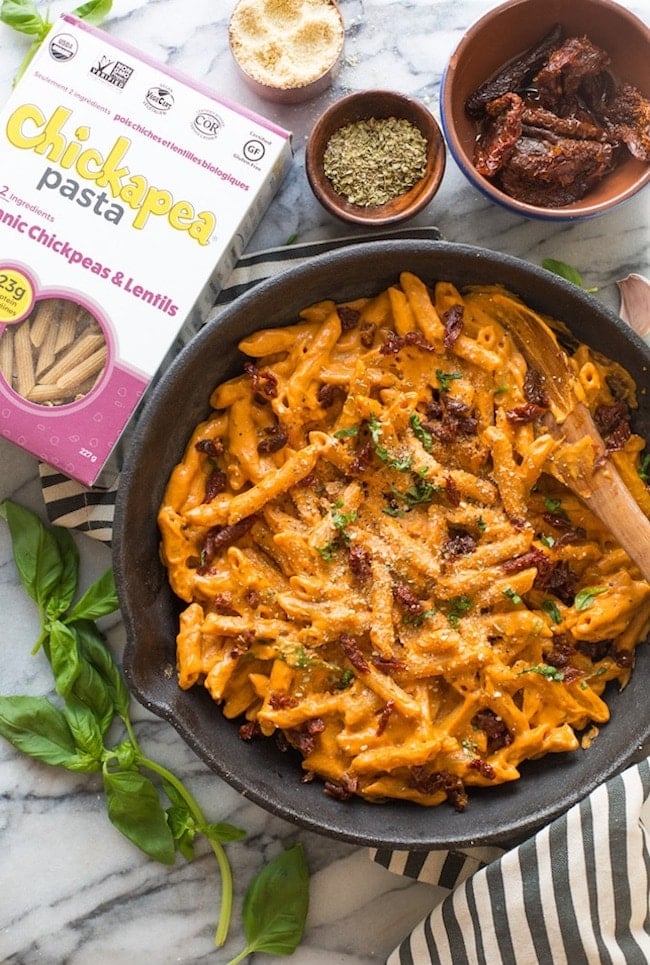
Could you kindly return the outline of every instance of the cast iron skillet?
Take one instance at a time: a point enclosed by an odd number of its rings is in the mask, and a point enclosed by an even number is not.
[[[208,396],[215,385],[240,372],[243,360],[236,343],[254,330],[294,322],[300,309],[327,296],[339,300],[378,292],[397,280],[401,270],[412,270],[426,281],[449,280],[458,286],[501,282],[533,308],[565,321],[578,338],[622,363],[640,386],[647,385],[650,350],[621,320],[577,286],[515,258],[472,247],[438,242],[376,241],[326,253],[263,283],[214,316],[174,361],[151,392],[123,470],[117,498],[114,540],[114,565],[127,638],[123,667],[133,694],[149,709],[172,724],[197,755],[225,781],[268,811],[307,829],[360,845],[416,850],[513,843],[553,819],[627,764],[650,736],[650,713],[647,706],[649,648],[641,646],[632,680],[624,691],[610,689],[608,696],[612,717],[588,750],[546,757],[521,767],[522,780],[490,790],[470,789],[470,805],[460,814],[447,805],[429,809],[403,802],[372,804],[361,801],[339,802],[325,795],[318,780],[303,785],[298,755],[278,750],[273,740],[242,742],[235,723],[226,721],[202,687],[184,693],[177,686],[174,669],[178,612],[182,607],[170,590],[159,558],[156,516],[170,471],[180,459],[193,427],[209,413]],[[650,401],[641,393],[635,428],[644,438],[650,438]]]

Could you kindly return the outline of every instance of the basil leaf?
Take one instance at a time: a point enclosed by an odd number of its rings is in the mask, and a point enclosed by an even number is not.
[[[146,854],[157,861],[170,865],[175,862],[175,850],[174,839],[159,799],[158,791],[151,780],[136,770],[111,771],[104,767],[103,775],[109,818],[116,828]]]
[[[112,568],[108,568],[86,591],[67,616],[67,620],[71,621],[79,619],[96,620],[118,609],[119,605]]]
[[[57,540],[41,521],[35,513],[6,499],[1,505],[0,509],[9,526],[11,536],[13,553],[20,580],[25,590],[43,611],[54,594],[64,572],[64,566]]]
[[[103,736],[96,718],[91,708],[79,701],[68,699],[65,705],[64,713],[77,750],[95,762],[95,770],[100,770],[104,748],[103,743]]]
[[[210,840],[225,843],[240,840],[246,837],[246,831],[228,823],[220,822],[215,823],[211,823],[199,826],[199,831]]]
[[[586,587],[579,591],[574,598],[574,608],[579,611],[587,610],[592,604],[595,597],[607,591],[607,587]]]
[[[92,24],[98,24],[106,17],[111,10],[112,6],[112,0],[89,0],[89,2],[84,3],[71,12],[73,15]]]
[[[81,662],[77,642],[77,637],[74,631],[57,619],[50,627],[48,651],[57,693],[65,699],[71,694],[74,685],[81,672]]]
[[[71,770],[83,770],[83,758],[76,752],[74,739],[67,720],[63,713],[45,697],[15,696],[0,696],[0,734],[5,738],[18,750],[44,763],[56,766],[62,766]]]
[[[77,640],[78,651],[81,657],[79,674],[72,687],[72,693],[76,699],[80,701],[92,711],[98,726],[102,738],[106,735],[115,715],[116,710],[110,688],[92,664],[84,657],[78,638]]]
[[[50,531],[58,545],[62,566],[61,574],[56,589],[57,612],[50,615],[54,618],[66,611],[71,604],[77,590],[79,563],[79,553],[70,531],[62,527],[55,526]]]
[[[430,432],[423,427],[419,413],[413,412],[410,417],[410,424],[415,436],[421,443],[426,452],[431,453],[433,448],[433,438]]]
[[[523,669],[518,672],[518,675],[522,675],[526,673],[534,673],[552,681],[561,682],[565,679],[563,673],[554,666],[546,664],[540,664]]]
[[[581,288],[585,288],[582,276],[579,271],[572,266],[562,261],[550,258],[544,258],[541,263],[543,268],[571,282]],[[589,288],[584,290],[592,293],[598,290],[595,288]]]
[[[558,624],[562,622],[562,617],[558,606],[553,600],[547,599],[542,602],[542,610],[549,616],[553,623]]]
[[[309,903],[309,874],[302,846],[296,845],[287,849],[263,868],[251,883],[244,898],[242,915],[247,943],[247,953],[262,952],[278,955],[292,955],[300,942],[303,934]]]
[[[567,280],[572,282],[580,287],[583,287],[583,280],[581,274],[572,266],[562,261],[550,258],[546,258],[542,260],[542,267],[547,270]]]
[[[46,23],[32,0],[3,0],[2,6],[0,10],[0,20],[17,31],[25,34],[42,36],[46,31]]]
[[[185,859],[189,861],[193,860],[195,854],[194,843],[194,839],[197,832],[196,822],[186,807],[174,805],[166,810],[168,825],[178,849]]]
[[[123,720],[129,716],[130,695],[120,670],[100,633],[91,621],[77,621],[74,626],[78,642],[79,651],[84,660],[94,667],[107,688],[116,711]]]

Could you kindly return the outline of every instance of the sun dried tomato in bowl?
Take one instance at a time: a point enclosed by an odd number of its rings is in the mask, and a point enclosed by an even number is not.
[[[610,65],[609,55],[585,36],[565,36],[559,24],[466,99],[466,110],[477,122],[478,134],[473,161],[479,174],[494,180],[508,195],[529,204],[552,207],[570,204],[584,197],[594,185],[612,171],[627,151],[644,162],[650,162],[650,102],[631,84],[618,84],[608,69]]]

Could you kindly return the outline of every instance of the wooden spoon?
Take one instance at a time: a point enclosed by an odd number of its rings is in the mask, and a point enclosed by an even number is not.
[[[499,322],[510,332],[530,367],[540,372],[549,401],[549,411],[544,420],[548,431],[561,441],[552,458],[557,477],[586,504],[596,517],[600,519],[638,567],[645,579],[650,582],[650,521],[639,506],[607,453],[605,445],[587,407],[581,400],[583,393],[567,357],[549,326],[534,312],[511,298],[505,305],[497,295],[494,305]]]

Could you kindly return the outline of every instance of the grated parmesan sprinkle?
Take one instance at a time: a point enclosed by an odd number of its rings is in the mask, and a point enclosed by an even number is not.
[[[256,81],[272,87],[284,89],[303,86],[315,81],[334,65],[342,50],[344,35],[343,24],[336,5],[329,0],[240,0],[233,13],[230,23],[230,43],[233,54],[244,71]]]

